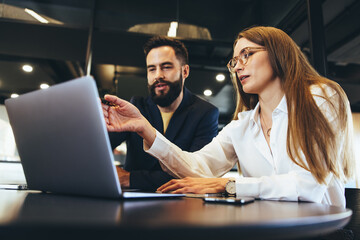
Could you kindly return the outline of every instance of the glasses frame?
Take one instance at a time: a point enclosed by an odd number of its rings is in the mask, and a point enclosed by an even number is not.
[[[235,66],[238,64],[239,60],[240,62],[244,67],[247,64],[248,60],[252,55],[249,55],[249,53],[255,53],[259,51],[264,51],[266,50],[265,47],[245,47],[240,51],[239,55],[234,57],[230,59],[227,65],[228,71],[232,73],[236,72],[234,70]]]

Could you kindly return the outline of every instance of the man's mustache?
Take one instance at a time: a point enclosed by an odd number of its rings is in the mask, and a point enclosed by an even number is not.
[[[157,80],[150,86],[155,86],[155,85],[163,83],[164,84],[169,84],[167,85],[171,84],[171,82],[164,80]]]

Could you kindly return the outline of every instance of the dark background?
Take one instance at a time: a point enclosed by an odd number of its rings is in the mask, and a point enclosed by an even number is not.
[[[223,125],[230,120],[234,107],[234,96],[226,65],[232,54],[232,46],[238,32],[247,27],[258,25],[274,26],[280,28],[289,34],[306,54],[312,62],[308,15],[309,3],[318,3],[321,8],[313,17],[322,20],[324,26],[313,29],[315,33],[313,37],[324,36],[324,44],[314,50],[323,50],[327,70],[323,74],[339,83],[347,93],[354,112],[360,112],[360,1],[354,0],[236,0],[220,1],[198,0],[159,1],[131,0],[114,1],[110,0],[89,1],[85,0],[3,0],[0,7],[0,104],[14,92],[21,94],[38,89],[40,84],[44,82],[52,85],[86,74],[86,66],[89,59],[88,54],[92,53],[91,75],[95,76],[100,94],[113,93],[128,100],[133,95],[146,95],[146,79],[145,62],[142,46],[152,34],[128,31],[138,24],[167,23],[174,21],[180,21],[179,32],[184,31],[181,24],[191,24],[207,29],[212,39],[203,39],[186,36],[180,36],[189,50],[190,64],[190,76],[186,81],[186,86],[195,93],[207,99],[220,108],[220,121]],[[51,22],[43,25],[25,12],[25,8],[32,9]],[[33,73],[25,73],[20,68],[25,63],[33,65],[34,69]],[[214,77],[219,73],[225,74],[226,78],[224,82],[217,82]],[[213,93],[212,97],[205,97],[202,92],[209,87]],[[156,34],[159,29],[147,26],[146,30]]]

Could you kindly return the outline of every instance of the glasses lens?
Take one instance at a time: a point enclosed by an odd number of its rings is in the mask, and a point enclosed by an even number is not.
[[[232,58],[229,62],[228,65],[227,65],[230,72],[234,72],[233,71],[237,63],[238,59],[238,57],[236,57]]]
[[[252,48],[248,47],[243,49],[242,49],[239,54],[239,55],[235,57],[230,60],[227,66],[230,72],[234,72],[234,69],[238,62],[239,61],[241,65],[246,65],[249,58],[252,54],[253,53],[258,51],[265,50],[265,48]]]
[[[230,62],[232,64],[230,64],[233,69],[236,65],[238,60],[238,57],[233,57],[235,58],[232,58]]]
[[[246,64],[249,57],[250,50],[247,48],[245,48],[240,54],[240,56],[244,65]]]

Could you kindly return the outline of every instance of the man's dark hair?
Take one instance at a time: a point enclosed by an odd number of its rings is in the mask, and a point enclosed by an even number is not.
[[[173,48],[175,52],[176,58],[180,61],[182,65],[188,64],[189,62],[188,57],[188,53],[187,49],[184,44],[180,41],[175,39],[163,36],[157,36],[150,38],[145,44],[143,48],[144,48],[145,58],[148,54],[153,48],[157,48],[163,46],[169,46]]]

